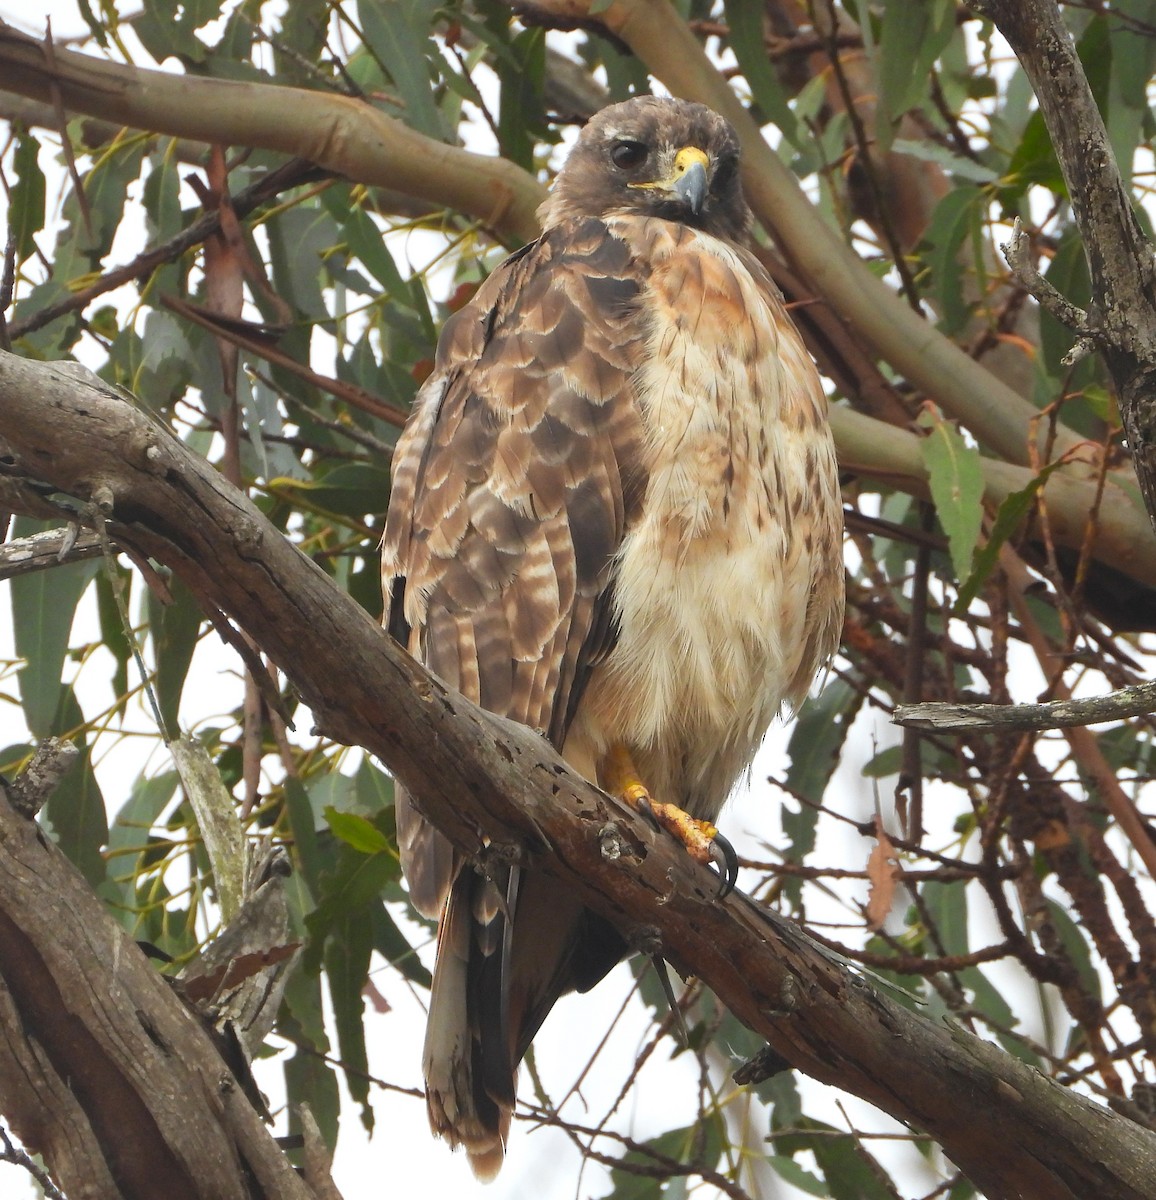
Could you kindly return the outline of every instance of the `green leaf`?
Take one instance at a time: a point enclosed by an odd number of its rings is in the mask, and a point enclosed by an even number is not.
[[[1030,186],[1039,185],[1055,193],[1057,197],[1067,197],[1066,185],[1043,117],[1037,108],[1026,122],[1020,141],[1012,155],[1003,177],[1007,182],[1000,190],[1000,200],[1006,212],[1013,214],[1018,211],[1018,204]]]
[[[102,645],[114,656],[115,664],[111,683],[114,696],[119,700],[116,706],[117,713],[123,718],[126,707],[129,687],[128,670],[132,655],[132,650],[125,632],[120,610],[115,598],[107,570],[100,570],[96,576],[96,593]],[[133,576],[131,571],[118,565],[114,567],[117,580],[117,586],[121,588],[127,604]]]
[[[1082,398],[1100,420],[1111,426],[1119,426],[1121,418],[1117,401],[1114,394],[1098,384],[1090,384],[1083,389]]]
[[[1050,919],[1068,955],[1080,978],[1081,985],[1085,992],[1099,1000],[1102,996],[1102,986],[1099,975],[1092,961],[1089,944],[1081,930],[1064,908],[1050,899],[1046,901]]]
[[[360,912],[352,912],[330,929],[324,956],[325,968],[346,1084],[351,1096],[361,1107],[361,1119],[365,1128],[372,1133],[374,1119],[369,1100],[368,1062],[365,1040],[363,991],[368,975],[371,953],[371,925]]]
[[[158,703],[168,736],[175,736],[179,729],[178,715],[181,695],[200,633],[202,617],[197,602],[186,586],[175,575],[168,580],[173,603],[164,605],[150,589],[147,604],[156,673],[154,685]]]
[[[420,986],[428,988],[432,983],[431,973],[422,963],[416,950],[402,933],[386,907],[383,905],[369,909],[372,929],[372,948],[391,966],[395,968],[406,978]]]
[[[324,197],[327,209],[335,202],[341,202],[344,194],[343,208],[345,214],[341,229],[349,250],[384,289],[393,301],[408,307],[412,299],[408,286],[384,241],[383,232],[362,208],[350,205],[349,188],[329,190]]]
[[[330,1042],[326,1034],[320,980],[316,975],[307,974],[298,962],[290,972],[277,1024],[278,1032],[298,1048],[294,1056],[286,1061],[284,1067],[291,1131],[299,1132],[296,1110],[300,1102],[308,1103],[328,1147],[332,1149],[336,1144],[340,1112],[340,1097],[336,1073],[323,1057],[330,1051]]]
[[[132,381],[132,389],[146,399],[147,404],[154,410],[166,409],[185,390],[192,376],[191,364],[194,354],[184,328],[175,316],[167,312],[154,310],[149,312],[144,322],[143,353],[137,372]]]
[[[313,506],[318,511],[363,519],[366,515],[384,512],[388,504],[390,474],[387,468],[361,463],[344,463],[310,481],[280,479],[275,481],[280,487],[299,489],[302,494],[301,504]]]
[[[858,1138],[849,1134],[841,1137],[820,1137],[813,1140],[813,1152],[826,1180],[830,1200],[894,1200],[894,1193],[887,1181],[887,1174]]]
[[[837,766],[847,734],[862,701],[858,693],[843,681],[830,680],[817,698],[808,698],[800,709],[788,746],[789,764],[786,779],[787,785],[792,792],[813,803],[800,803],[796,810],[784,801],[781,810],[781,821],[787,841],[786,858],[792,862],[801,862],[814,848],[818,808],[828,783]],[[801,880],[789,878],[784,885],[784,891],[792,903],[797,903],[801,890]]]
[[[107,866],[101,851],[108,836],[107,812],[104,800],[93,771],[87,740],[82,734],[73,739],[83,751],[81,757],[62,778],[42,811],[42,821],[50,830],[61,849],[95,889],[101,886],[107,877]],[[59,729],[74,729],[82,727],[86,722],[72,689],[68,687],[62,697],[58,717]]]
[[[620,1158],[621,1162],[646,1168],[655,1168],[655,1160],[645,1151],[650,1148],[655,1154],[683,1163],[693,1163],[712,1170],[718,1162],[725,1142],[725,1133],[720,1116],[715,1112],[704,1117],[702,1122],[664,1133],[641,1144],[640,1148],[630,1150]],[[637,1174],[615,1167],[610,1170],[613,1190],[607,1200],[658,1200],[664,1193],[664,1182],[661,1177]]]
[[[11,190],[8,214],[9,235],[15,239],[17,262],[22,262],[35,252],[34,235],[44,228],[46,188],[45,177],[38,164],[39,141],[27,131],[21,130],[17,136],[17,145],[13,161],[16,180]]]
[[[542,29],[526,29],[516,35],[509,46],[516,61],[508,67],[506,56],[497,57],[495,64],[501,87],[498,126],[498,135],[502,156],[529,171],[534,171],[534,156],[537,140],[550,132],[539,120],[546,107],[544,95],[545,69],[545,37]]]
[[[150,831],[173,796],[179,777],[175,771],[168,771],[152,778],[141,776],[134,783],[129,798],[120,809],[108,833],[106,854],[108,879],[101,889],[102,898],[112,901],[112,911],[130,933],[136,935],[140,917],[129,909],[135,902],[137,878],[142,874],[149,860]]]
[[[340,839],[363,854],[387,853],[391,848],[389,840],[370,820],[357,814],[340,812],[330,806],[325,809],[325,818],[334,834]]]
[[[949,956],[963,955],[969,953],[968,930],[968,903],[965,883],[949,883],[933,880],[926,883],[921,890],[921,895],[933,921],[943,953]]]
[[[340,1091],[336,1072],[318,1053],[299,1048],[284,1064],[284,1075],[289,1113],[289,1132],[296,1135],[301,1132],[298,1110],[301,1104],[307,1104],[318,1125],[323,1140],[331,1150],[335,1147],[338,1135],[340,1116]]]
[[[429,60],[430,32],[436,4],[427,0],[361,0],[357,8],[366,46],[391,77],[403,102],[406,123],[427,136],[443,142],[446,138],[444,123],[435,101]]]
[[[138,179],[145,152],[144,142],[131,138],[126,144],[118,145],[104,154],[85,177],[83,183],[91,220],[91,231],[81,216],[75,196],[70,195],[63,210],[71,223],[59,241],[53,265],[54,278],[68,281],[94,267],[108,252],[124,217],[128,190]]]
[[[148,218],[149,246],[154,247],[167,242],[183,228],[183,219],[180,201],[180,162],[177,156],[175,139],[160,140],[157,150],[149,158],[150,169],[145,181],[142,196],[143,206]],[[155,293],[184,293],[188,267],[188,259],[180,259],[159,266],[152,277],[151,286]]]
[[[764,34],[762,7],[747,0],[726,0],[724,7],[726,19],[730,29],[730,47],[734,53],[763,119],[771,121],[792,145],[800,148],[801,136],[796,116],[789,106],[786,94],[768,57]]]
[[[931,274],[931,291],[941,315],[940,328],[945,334],[959,331],[970,318],[972,309],[965,290],[965,272],[962,252],[965,241],[982,237],[982,222],[987,200],[983,192],[973,187],[957,187],[946,194],[937,206],[921,242],[927,249],[925,255]]]
[[[999,178],[998,173],[991,168],[974,160],[955,153],[939,143],[896,138],[891,147],[893,152],[936,164],[954,176],[975,183],[991,183]],[[953,193],[949,193],[943,199],[948,199]]]
[[[1091,292],[1083,241],[1075,229],[1070,229],[1062,238],[1044,274],[1047,281],[1076,306],[1087,307]],[[1076,336],[1074,332],[1056,320],[1044,307],[1040,309],[1040,342],[1041,356],[1048,375],[1053,382],[1065,381],[1067,388],[1072,387],[1068,369],[1061,361],[1074,344]]]
[[[956,580],[965,581],[971,573],[971,564],[982,527],[984,485],[980,455],[977,449],[967,444],[954,426],[932,407],[927,407],[919,418],[919,424],[930,432],[919,444],[928,473],[931,494],[941,524],[947,536]]]
[[[316,896],[319,890],[323,860],[316,827],[316,819],[309,795],[299,779],[291,776],[284,781],[285,803],[296,852],[297,864],[311,892]]]
[[[902,766],[903,750],[902,746],[897,745],[886,748],[875,755],[862,769],[862,775],[866,778],[884,778],[898,773]]]
[[[318,880],[318,906],[305,920],[309,936],[304,958],[306,969],[318,970],[325,940],[346,919],[355,916],[367,920],[368,910],[381,906],[381,895],[386,887],[400,879],[400,866],[393,836],[393,811],[389,809],[379,813],[373,822],[384,836],[385,848],[368,854],[355,849],[348,842],[339,842],[333,865],[323,869]],[[359,828],[356,837],[365,838],[365,832]]]
[[[765,1161],[783,1180],[807,1194],[822,1197],[829,1196],[826,1183],[802,1167],[792,1158],[782,1155],[769,1155]]]
[[[359,805],[362,811],[375,815],[384,809],[393,807],[394,801],[394,780],[366,757],[359,767],[355,776],[355,789]]]
[[[915,5],[903,0],[889,0],[884,9],[877,64],[881,100],[878,127],[882,147],[889,147],[898,118],[921,102],[928,90],[931,71],[936,60],[955,34],[955,6],[952,0],[929,0]]]
[[[1007,495],[1001,503],[986,543],[975,556],[970,574],[961,587],[953,612],[960,616],[967,611],[997,563],[1000,548],[1019,528],[1034,506],[1037,494],[1055,469],[1062,464],[1061,459],[1047,465],[1021,490]]]
[[[38,740],[73,727],[56,721],[65,690],[62,675],[74,615],[81,596],[100,567],[100,559],[95,559],[16,576],[10,583],[15,652],[27,663],[17,673],[24,714],[29,729]],[[19,538],[54,527],[53,523],[19,517],[14,523],[12,537]]]

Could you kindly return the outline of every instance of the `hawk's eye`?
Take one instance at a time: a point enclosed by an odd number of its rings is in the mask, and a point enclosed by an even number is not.
[[[616,167],[623,170],[630,170],[644,164],[649,152],[648,148],[644,143],[627,140],[622,140],[615,143],[610,152],[611,160]]]

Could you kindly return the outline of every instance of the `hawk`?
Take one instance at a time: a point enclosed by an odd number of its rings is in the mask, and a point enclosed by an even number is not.
[[[843,612],[842,519],[835,455],[819,376],[766,271],[744,245],[751,219],[739,185],[739,145],[731,125],[703,105],[646,96],[605,108],[585,126],[541,211],[543,235],[505,260],[443,329],[435,364],[397,446],[382,555],[389,630],[429,669],[482,706],[542,732],[573,767],[590,781],[652,812],[704,854],[716,832],[712,823],[777,712],[800,701],[837,644]],[[431,1126],[454,1146],[464,1145],[477,1176],[490,1179],[501,1166],[515,1095],[516,1067],[558,997],[592,987],[628,949],[620,933],[539,872],[514,866],[479,874],[398,791],[397,826],[403,865],[415,907],[441,922],[423,1061]]]

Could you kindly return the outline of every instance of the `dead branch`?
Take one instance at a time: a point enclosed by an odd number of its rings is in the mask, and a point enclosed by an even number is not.
[[[896,706],[893,721],[901,726],[938,732],[957,732],[987,729],[998,732],[1029,731],[1070,728],[1146,715],[1156,712],[1156,683],[1147,683],[1124,688],[1107,695],[1081,699],[1069,699],[1038,704],[1007,705],[993,704],[952,704],[934,703]]]

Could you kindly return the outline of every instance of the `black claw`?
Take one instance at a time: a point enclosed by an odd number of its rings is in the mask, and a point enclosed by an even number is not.
[[[636,802],[635,810],[645,818],[654,830],[661,830],[664,828],[658,819],[651,805],[649,798],[644,797]]]
[[[729,895],[736,885],[739,867],[738,857],[732,844],[722,834],[716,834],[711,843],[711,855],[718,868],[720,880],[720,889],[716,898],[720,900]]]

